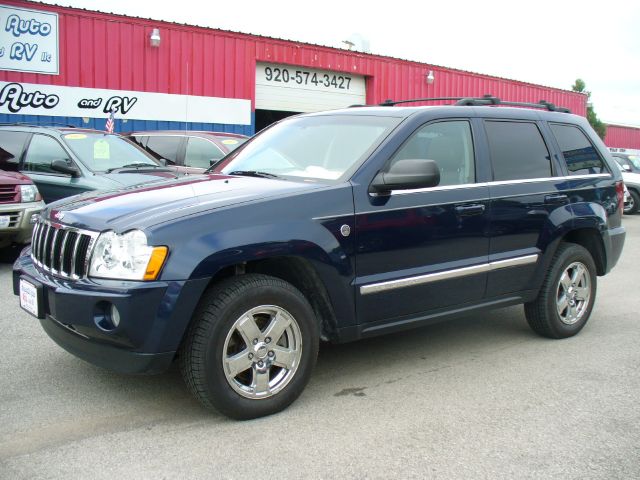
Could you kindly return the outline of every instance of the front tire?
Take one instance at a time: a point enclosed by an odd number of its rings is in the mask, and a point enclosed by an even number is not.
[[[192,394],[204,405],[235,419],[249,419],[272,414],[285,409],[299,396],[308,382],[317,357],[319,340],[318,322],[312,309],[305,297],[293,286],[279,279],[264,275],[248,274],[224,280],[206,293],[197,310],[180,352],[180,364],[183,377]]]
[[[525,315],[530,326],[535,332],[542,336],[557,339],[570,337],[578,333],[588,321],[594,305],[597,287],[597,276],[595,264],[591,255],[584,247],[571,243],[563,243],[559,247],[552,261],[551,265],[537,298],[533,301],[525,304]]]

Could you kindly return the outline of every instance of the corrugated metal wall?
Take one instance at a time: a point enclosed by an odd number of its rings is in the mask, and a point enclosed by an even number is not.
[[[616,125],[608,125],[605,138],[605,144],[609,147],[635,149],[640,149],[640,127],[636,127]]]
[[[6,81],[191,95],[250,99],[255,110],[255,70],[257,61],[286,64],[358,74],[367,76],[367,103],[379,103],[387,99],[397,100],[411,98],[449,96],[479,96],[490,93],[506,100],[537,102],[542,99],[570,108],[575,114],[586,115],[586,97],[582,94],[510,80],[385,57],[256,36],[67,8],[23,1],[7,0],[4,4],[59,13],[60,49],[60,76],[0,71],[0,80]],[[134,126],[117,125],[119,130],[150,128],[176,128],[169,122],[144,122]],[[162,40],[159,48],[150,47],[148,38],[153,28],[159,28]],[[214,126],[221,130],[252,133],[252,126]],[[82,123],[81,119],[67,119],[67,123],[103,128],[101,120],[91,120],[89,124]],[[429,86],[425,77],[429,70],[434,71],[435,81]],[[209,128],[208,124],[197,126],[183,123],[178,128]]]

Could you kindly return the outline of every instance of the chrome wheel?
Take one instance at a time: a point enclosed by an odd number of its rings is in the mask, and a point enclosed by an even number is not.
[[[579,321],[588,309],[591,296],[591,278],[587,268],[582,262],[573,262],[565,269],[560,278],[557,290],[556,302],[557,312],[562,322],[567,325],[572,325]]]
[[[246,312],[236,320],[226,337],[223,350],[223,369],[228,384],[241,396],[251,399],[262,399],[271,397],[286,387],[296,373],[302,357],[302,336],[297,322],[294,317],[281,307],[269,305],[261,305]]]
[[[623,213],[628,214],[629,214],[635,211],[635,201],[633,195],[629,195],[629,198],[627,203],[624,207],[623,209]]]

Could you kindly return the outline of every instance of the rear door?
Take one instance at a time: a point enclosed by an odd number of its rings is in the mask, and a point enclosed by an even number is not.
[[[493,180],[489,184],[491,200],[489,238],[489,259],[491,266],[487,287],[487,298],[496,297],[534,288],[533,278],[538,262],[555,235],[572,220],[568,197],[564,189],[564,178],[558,164],[551,156],[552,150],[543,137],[544,123],[531,120],[485,119],[483,123],[493,172]]]
[[[365,324],[364,331],[371,331],[390,324],[411,323],[425,313],[453,305],[460,306],[481,300],[485,292],[488,243],[486,232],[488,225],[488,188],[486,182],[479,181],[472,124],[468,118],[431,122],[419,127],[390,159],[391,163],[398,160],[418,158],[435,160],[440,168],[441,180],[440,186],[418,190],[396,191],[385,197],[371,196],[364,187],[355,190],[357,251],[357,307],[359,322]]]

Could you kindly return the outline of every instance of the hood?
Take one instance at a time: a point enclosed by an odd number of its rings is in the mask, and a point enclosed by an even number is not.
[[[138,185],[162,180],[179,178],[180,176],[176,172],[165,169],[159,170],[149,169],[141,170],[135,171],[129,170],[121,172],[105,173],[95,173],[96,177],[101,177],[113,182],[114,186],[120,185],[125,186]]]
[[[93,191],[58,201],[49,205],[42,215],[52,221],[80,228],[98,231],[111,229],[120,232],[133,228],[143,228],[168,221],[175,218],[215,209],[249,202],[260,199],[283,196],[302,191],[320,188],[319,184],[310,184],[272,179],[218,175],[200,175],[123,188],[111,191]]]
[[[5,185],[28,184],[33,184],[32,180],[26,176],[18,172],[5,171],[0,170],[0,185]]]

